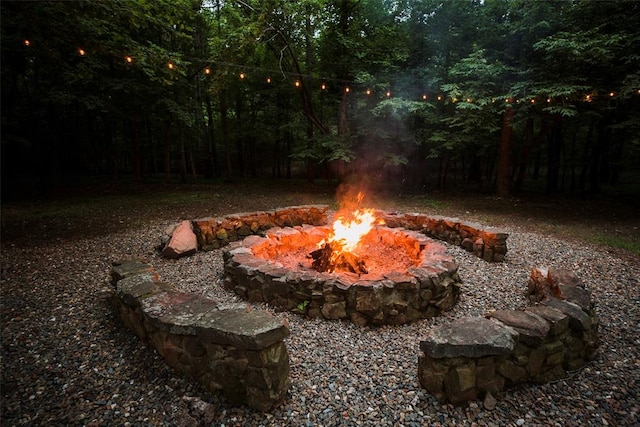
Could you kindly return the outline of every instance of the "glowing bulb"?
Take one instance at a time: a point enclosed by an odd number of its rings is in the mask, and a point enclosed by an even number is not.
[[[438,96],[437,99],[439,101],[443,100],[442,99],[442,96]]]
[[[204,69],[204,73],[208,75],[211,73],[211,69],[208,67],[207,67]]]
[[[323,83],[321,85],[321,90],[326,90],[326,85],[327,84]]]
[[[536,100],[535,102],[535,99],[532,99],[530,100],[531,104],[535,104]]]
[[[551,103],[552,99],[551,98],[547,98],[547,103]]]
[[[174,68],[174,64],[172,62],[168,62],[167,65],[167,67],[171,70],[175,69]]]
[[[127,55],[126,57],[125,55],[125,60],[127,63],[131,63],[133,62],[133,58],[132,57]]]
[[[422,97],[423,100],[427,100],[427,95],[425,94],[423,94]]]
[[[269,85],[271,83],[271,79],[272,78],[268,77],[267,76],[266,81]]]
[[[296,86],[294,87],[299,87],[301,86],[301,82],[298,80],[296,80],[294,84]]]
[[[614,92],[610,92],[609,96],[612,97],[616,96],[615,95],[615,93]]]
[[[26,46],[30,46],[30,41],[27,39],[26,38],[23,42],[24,45]]]
[[[391,96],[391,92],[389,91],[387,91],[386,94],[387,97],[390,97]]]
[[[471,98],[467,98],[466,101],[467,103],[471,103],[472,101],[472,99]]]
[[[240,72],[239,77],[241,78],[239,79],[243,79],[245,78],[245,74],[244,72]]]
[[[506,99],[505,100],[506,103],[510,103],[512,101],[508,98]]]
[[[86,51],[84,49],[80,48],[78,49],[78,53],[80,56],[84,56],[86,55]]]

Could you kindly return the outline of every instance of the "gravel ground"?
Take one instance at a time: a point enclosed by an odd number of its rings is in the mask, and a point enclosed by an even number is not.
[[[222,396],[209,394],[203,387],[168,368],[155,351],[144,346],[116,317],[109,302],[113,291],[108,279],[112,262],[135,256],[151,263],[163,279],[186,291],[196,292],[221,301],[238,301],[235,296],[222,288],[222,260],[220,251],[204,252],[176,261],[161,259],[155,249],[165,228],[173,222],[169,221],[107,236],[25,243],[7,242],[2,247],[1,305],[2,425],[99,425],[234,426],[238,425],[343,426],[493,425],[624,426],[640,425],[640,258],[618,256],[599,249],[510,228],[508,262],[490,265],[451,245],[447,248],[459,263],[463,287],[461,299],[454,309],[439,318],[394,327],[360,328],[348,322],[311,320],[289,313],[276,313],[289,322],[291,335],[286,341],[291,361],[291,387],[285,403],[269,413],[260,413],[245,407],[232,407]],[[562,380],[510,390],[500,397],[494,410],[486,410],[480,401],[461,406],[441,405],[421,388],[416,378],[419,343],[432,326],[464,316],[480,315],[492,309],[523,307],[526,303],[523,295],[530,269],[535,266],[559,267],[574,270],[593,294],[600,319],[601,351],[596,360]]]

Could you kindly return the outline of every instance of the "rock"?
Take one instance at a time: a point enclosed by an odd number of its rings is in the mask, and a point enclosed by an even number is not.
[[[487,392],[484,398],[483,403],[484,408],[488,410],[494,410],[497,404],[497,401],[493,395],[492,396],[491,392]]]
[[[198,246],[197,237],[193,231],[193,227],[191,221],[185,220],[178,225],[173,232],[169,241],[165,246],[162,253],[165,258],[176,259],[185,256],[191,255],[197,251]]]
[[[549,331],[550,326],[545,319],[534,313],[518,310],[499,310],[492,313],[490,316],[515,329],[520,334],[519,341],[529,346],[536,347],[540,346]]]
[[[425,353],[434,358],[465,357],[480,357],[494,355],[504,355],[513,350],[518,334],[515,330],[501,323],[481,317],[468,317],[434,328],[423,342],[421,340],[420,347]]]

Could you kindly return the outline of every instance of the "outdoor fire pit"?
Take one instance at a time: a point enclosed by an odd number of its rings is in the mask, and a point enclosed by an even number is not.
[[[378,224],[372,211],[355,211],[339,218],[330,226],[305,225],[269,229],[264,236],[252,235],[241,241],[233,242],[224,249],[225,286],[247,300],[254,302],[265,302],[277,308],[297,312],[308,316],[329,319],[348,319],[359,325],[404,324],[418,319],[432,317],[452,308],[459,295],[460,283],[456,263],[447,255],[445,246],[419,232],[400,228],[390,228]]]

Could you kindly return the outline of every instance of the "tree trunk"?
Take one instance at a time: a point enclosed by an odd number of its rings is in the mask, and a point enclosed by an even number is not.
[[[561,126],[556,126],[549,136],[548,140],[547,161],[547,175],[546,194],[554,194],[558,192],[559,188],[560,167],[563,144],[562,131]],[[558,121],[559,117],[557,115],[554,121]]]
[[[508,108],[503,114],[503,120],[501,137],[498,155],[498,161],[496,183],[496,195],[503,197],[509,196],[510,176],[509,172],[510,168],[510,150],[512,134],[514,112],[513,108]]]
[[[220,103],[221,124],[222,132],[222,137],[225,153],[225,180],[231,182],[233,179],[232,147],[229,135],[228,113],[228,109],[226,97],[226,89],[221,89],[219,93]]]

